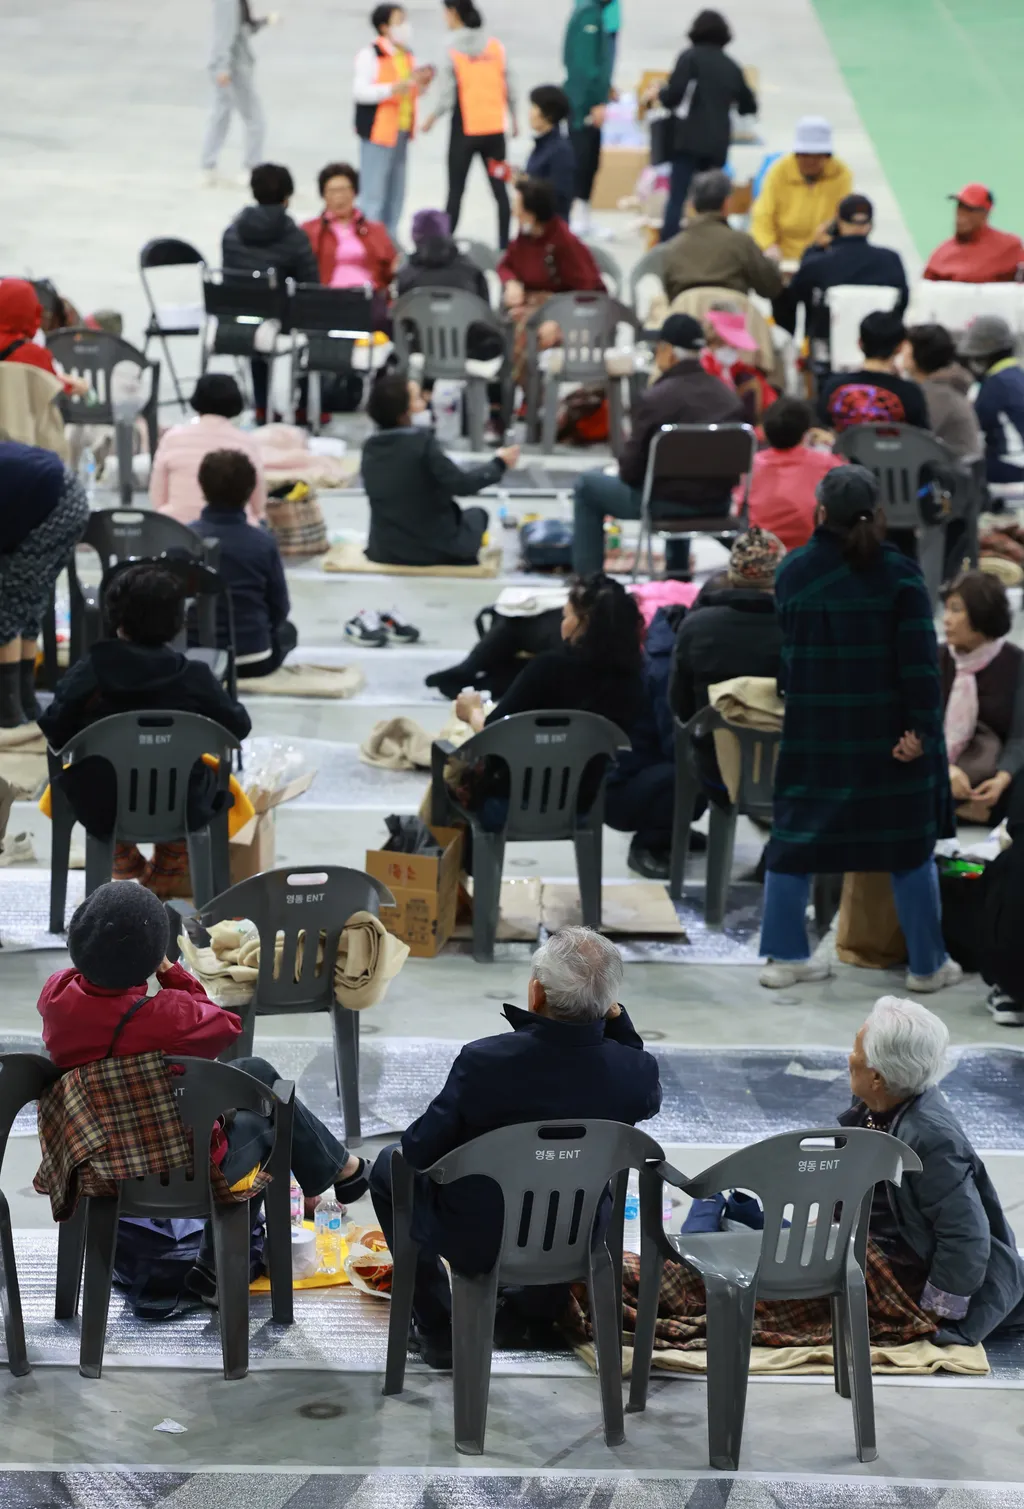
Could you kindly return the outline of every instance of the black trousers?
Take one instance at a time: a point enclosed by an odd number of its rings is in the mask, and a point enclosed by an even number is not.
[[[448,152],[449,189],[447,209],[453,235],[459,220],[463,195],[470,167],[475,156],[480,157],[485,170],[488,158],[504,162],[506,155],[506,139],[504,134],[480,136],[465,136],[462,127],[461,116],[457,113],[453,120]],[[509,242],[511,213],[506,183],[488,175],[488,182],[497,205],[500,249],[506,248]]]
[[[239,665],[237,669],[240,677],[246,679],[267,676],[280,667],[288,654],[297,647],[298,639],[297,631],[291,621],[287,620],[272,631],[271,637],[272,641],[270,655],[260,661]]]
[[[614,829],[626,832],[633,831],[639,847],[658,853],[671,849],[675,786],[675,768],[673,763],[667,762],[649,766],[629,775],[625,780],[617,779],[610,781],[606,791],[605,822]]]
[[[587,125],[570,130],[570,138],[576,160],[575,198],[589,203],[600,161],[602,140],[601,131],[598,126]]]

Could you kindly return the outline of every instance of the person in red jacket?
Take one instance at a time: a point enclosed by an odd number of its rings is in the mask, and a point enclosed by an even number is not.
[[[377,294],[374,309],[379,328],[387,307],[387,290],[394,275],[397,253],[385,226],[379,222],[368,220],[355,205],[359,189],[359,172],[348,163],[337,162],[326,165],[318,175],[318,187],[325,206],[320,215],[303,223],[302,227],[309,239],[318,263],[320,281],[323,285],[338,288],[360,288],[369,283]]]
[[[843,457],[804,444],[815,423],[813,412],[807,401],[787,396],[779,399],[764,411],[763,426],[767,447],[755,455],[748,507],[749,523],[779,538],[789,551],[808,543],[815,526],[816,486],[826,473],[843,464]],[[737,502],[742,499],[743,487],[740,483],[733,497]]]
[[[516,327],[514,358],[514,381],[522,382],[525,360],[527,319],[554,294],[566,292],[585,291],[606,292],[604,282],[591,252],[556,214],[554,190],[549,182],[525,178],[518,181],[515,208],[520,231],[504,253],[496,269],[502,282],[504,305]],[[548,320],[539,327],[538,336],[540,349],[548,349],[561,343],[561,333],[556,323]]]
[[[241,1022],[237,1014],[212,1002],[197,979],[179,965],[168,961],[169,919],[164,905],[149,891],[132,881],[115,881],[100,886],[75,910],[67,934],[72,967],[58,971],[46,981],[38,1001],[44,1045],[57,1068],[66,1071],[109,1056],[128,1056],[156,1052],[215,1060],[240,1036]],[[292,1170],[306,1197],[315,1198],[332,1184],[341,1204],[357,1200],[368,1188],[368,1164],[345,1149],[303,1103],[296,1099],[294,1107]],[[213,1134],[211,1153],[230,1185],[245,1176],[269,1154],[273,1140],[269,1120],[252,1112],[238,1111],[227,1131],[218,1125]],[[187,1283],[201,1298],[214,1299],[216,1290],[210,1234],[207,1229],[199,1261]],[[271,1087],[283,1076],[262,1057],[235,1059],[232,1065]],[[159,990],[150,997],[148,979],[155,974]]]
[[[0,361],[33,365],[60,378],[67,393],[80,397],[89,391],[89,381],[83,377],[67,376],[57,372],[53,357],[47,348],[36,343],[34,339],[43,322],[43,309],[35,288],[31,282],[16,278],[2,278],[0,282]]]

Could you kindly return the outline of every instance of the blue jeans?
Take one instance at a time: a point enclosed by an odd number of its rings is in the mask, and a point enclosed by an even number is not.
[[[360,181],[359,204],[367,220],[383,222],[391,238],[395,238],[404,203],[409,132],[399,132],[395,147],[390,147],[364,140],[360,141]]]
[[[921,976],[935,973],[948,958],[942,932],[938,871],[933,858],[913,870],[891,873],[896,908],[907,947],[910,973]],[[804,874],[792,874],[768,870],[765,877],[765,896],[760,948],[763,955],[779,962],[802,963],[809,959],[810,951],[805,922],[811,876]]]
[[[591,471],[579,476],[574,488],[574,507],[572,555],[574,574],[582,577],[601,571],[604,563],[604,517],[608,515],[620,519],[639,520],[642,515],[642,492],[624,483],[616,476],[599,471]],[[679,536],[666,541],[666,572],[687,576],[689,567],[690,536]]]
[[[670,161],[671,171],[669,195],[667,200],[663,225],[659,239],[664,243],[679,233],[683,213],[692,180],[696,174],[716,165],[709,158],[688,155],[672,156]]]

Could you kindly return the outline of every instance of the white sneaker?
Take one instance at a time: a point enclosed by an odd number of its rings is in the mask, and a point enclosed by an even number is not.
[[[986,1001],[986,1005],[996,1025],[1013,1026],[1024,1026],[1024,1011],[1014,998],[1003,991],[997,985],[990,989]]]
[[[28,864],[37,862],[31,835],[24,832],[14,835],[7,834],[0,845],[0,866],[8,866],[16,864]]]
[[[827,961],[819,962],[775,962],[770,960],[759,976],[760,985],[772,989],[788,987],[798,983],[820,981],[830,977],[832,973],[831,966]]]
[[[946,987],[958,984],[963,979],[963,970],[960,965],[948,957],[940,969],[929,975],[917,976],[908,971],[905,982],[907,990],[919,993],[934,993]]]
[[[211,189],[220,187],[222,183],[219,173],[214,167],[210,169],[203,169],[200,176],[200,186],[204,188]]]

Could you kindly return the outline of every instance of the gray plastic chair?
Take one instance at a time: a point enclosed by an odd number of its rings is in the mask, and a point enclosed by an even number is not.
[[[631,269],[628,277],[630,303],[636,313],[641,313],[637,307],[637,298],[640,281],[646,276],[653,275],[663,282],[663,277],[666,258],[665,244],[658,244],[641,256]]]
[[[158,566],[177,580],[188,609],[186,620],[179,634],[168,645],[193,660],[206,664],[217,680],[221,681],[232,698],[237,697],[237,678],[233,604],[229,588],[219,572],[201,559],[180,554],[119,562],[104,574],[98,593],[99,605],[105,604],[107,591],[119,573],[132,565],[149,564]],[[109,636],[109,626],[100,615],[100,629]],[[198,642],[189,645],[190,636]]]
[[[47,347],[66,372],[83,376],[89,380],[91,392],[85,396],[65,395],[62,404],[66,424],[89,426],[107,425],[114,427],[120,492],[122,502],[130,506],[134,489],[133,479],[134,425],[139,414],[146,420],[151,456],[155,455],[157,445],[160,363],[151,361],[128,342],[106,331],[79,326],[52,332],[47,336]],[[135,366],[144,379],[148,374],[149,392],[143,401],[112,401],[112,373],[121,362]]]
[[[757,441],[754,429],[745,423],[663,425],[651,441],[642,493],[641,520],[632,577],[636,582],[646,537],[649,575],[654,578],[653,535],[657,534],[680,538],[703,532],[723,542],[730,541],[744,528]],[[722,511],[713,514],[688,516],[658,499],[663,484],[683,481],[720,484],[723,498]],[[743,482],[744,493],[738,512],[730,514],[732,488]]]
[[[708,1428],[711,1466],[730,1471],[738,1470],[756,1300],[831,1299],[835,1392],[852,1400],[858,1461],[874,1461],[876,1451],[866,1284],[864,1274],[869,1218],[874,1186],[885,1181],[900,1184],[903,1172],[921,1172],[918,1154],[898,1139],[876,1130],[831,1128],[783,1133],[736,1152],[689,1181],[669,1169],[641,1172],[642,1251],[640,1285],[629,1410],[645,1408],[653,1349],[661,1274],[665,1258],[692,1266],[704,1279],[707,1297]],[[701,1200],[735,1187],[758,1195],[764,1208],[764,1232],[664,1233],[661,1200],[663,1179]]]
[[[865,466],[877,476],[888,529],[913,532],[917,556],[933,604],[937,604],[947,562],[947,527],[953,519],[963,518],[966,528],[965,547],[971,558],[977,560],[977,519],[984,487],[974,469],[960,466],[951,452],[935,435],[913,426],[892,424],[853,425],[836,439],[835,452],[850,461]],[[940,477],[953,480],[952,489],[946,483],[922,481],[922,468],[941,467]]]
[[[611,721],[593,713],[567,710],[517,714],[490,725],[456,750],[448,741],[434,740],[432,747],[432,824],[468,823],[472,829],[473,919],[473,957],[479,962],[492,962],[500,907],[501,882],[506,842],[574,841],[584,924],[597,930],[601,922],[602,832],[606,768],[620,750],[631,748],[629,738]],[[481,826],[482,809],[462,807],[444,782],[445,763],[452,757],[469,766],[493,758],[507,766],[509,780],[503,827],[496,831]],[[585,813],[577,810],[581,779],[594,759],[603,759],[605,766],[592,806]]]
[[[470,1175],[485,1175],[500,1186],[504,1204],[504,1229],[497,1263],[487,1275],[467,1276],[452,1269],[452,1318],[455,1446],[463,1454],[483,1454],[496,1304],[499,1285],[545,1285],[587,1281],[595,1337],[606,1443],[611,1447],[624,1440],[621,1361],[621,1289],[622,1215],[628,1170],[663,1164],[660,1146],[644,1132],[613,1121],[558,1121],[510,1125],[479,1137],[437,1160],[422,1176],[444,1185]],[[394,1204],[394,1263],[384,1395],[403,1391],[417,1254],[411,1231],[415,1175],[397,1148],[392,1154],[392,1185]],[[614,1216],[603,1235],[593,1232],[601,1204],[612,1181],[615,1185]]]
[[[501,384],[503,424],[511,410],[511,328],[483,299],[464,290],[421,287],[402,295],[391,309],[393,337],[400,367],[407,372],[410,358],[417,349],[423,360],[423,375],[426,380],[456,380],[465,383],[468,428],[472,450],[483,451],[488,408],[487,379],[467,374],[468,344],[472,328],[482,328],[500,338],[504,348],[503,367],[495,380]]]
[[[527,403],[527,436],[533,444],[539,439],[543,452],[551,452],[555,446],[560,385],[565,384],[603,385],[608,396],[610,445],[614,455],[620,454],[624,442],[623,425],[622,379],[610,377],[605,366],[605,351],[614,345],[617,328],[621,322],[640,329],[634,313],[607,293],[589,292],[556,293],[528,318],[526,325],[527,345],[526,399]],[[561,329],[562,343],[558,350],[562,358],[561,370],[546,377],[540,368],[538,334],[541,324],[553,320]],[[543,421],[540,416],[542,392],[544,400]]]
[[[691,826],[697,801],[704,792],[693,750],[693,739],[711,735],[715,729],[727,729],[738,741],[740,752],[740,778],[736,801],[727,812],[714,802],[709,802],[710,811],[705,893],[705,921],[710,928],[723,926],[730,884],[737,818],[742,814],[771,822],[775,766],[781,741],[781,731],[761,731],[730,724],[711,706],[702,709],[685,724],[675,718],[675,750],[676,772],[669,893],[674,901],[682,898]]]
[[[334,1029],[336,1078],[343,1109],[346,1143],[351,1146],[361,1142],[359,1095],[359,1012],[340,1006],[335,997],[334,972],[342,931],[353,913],[363,910],[379,916],[380,906],[394,906],[394,898],[386,886],[362,872],[350,868],[312,866],[303,871],[293,866],[271,870],[245,880],[216,896],[199,910],[199,921],[205,928],[222,919],[248,918],[257,926],[260,939],[260,970],[251,1001],[237,1010],[242,1020],[242,1035],[220,1057],[225,1061],[252,1055],[256,1017],[322,1011],[331,1012]],[[300,932],[306,939],[324,937],[323,957],[318,963],[318,949],[300,942]],[[279,969],[274,964],[277,938],[282,939],[282,959]]]
[[[584,243],[592,256],[606,284],[609,294],[616,299],[620,299],[623,282],[623,273],[619,264],[606,248],[598,243],[588,241]]]
[[[278,1325],[293,1324],[290,1188],[294,1083],[278,1080],[273,1089],[231,1065],[168,1054],[165,1061],[175,1074],[175,1098],[182,1123],[198,1154],[191,1167],[120,1183],[117,1196],[83,1198],[73,1218],[59,1227],[55,1319],[74,1319],[81,1289],[82,1311],[79,1372],[85,1377],[99,1379],[102,1369],[119,1218],[125,1216],[156,1219],[208,1218],[212,1221],[224,1377],[229,1380],[244,1378],[249,1370],[250,1203],[216,1200],[210,1181],[210,1130],[219,1117],[232,1110],[249,1110],[271,1118],[276,1140],[263,1166],[273,1176],[264,1193],[265,1254],[270,1270],[272,1321]]]
[[[227,796],[233,756],[240,748],[239,741],[218,723],[199,715],[157,709],[112,715],[87,727],[49,760],[53,818],[50,908],[50,931],[64,932],[69,851],[74,814],[56,779],[61,768],[94,756],[107,760],[114,768],[117,786],[117,806],[114,831],[109,838],[86,835],[85,895],[111,879],[115,842],[148,843],[186,839],[195,902],[199,908],[227,888],[229,873]],[[188,784],[193,767],[205,753],[219,757],[218,791],[225,794],[224,806],[203,829],[187,830]]]
[[[0,1172],[9,1136],[15,1119],[24,1107],[36,1099],[60,1074],[50,1060],[39,1054],[0,1054]],[[0,1188],[0,1309],[3,1313],[5,1343],[9,1370],[15,1376],[23,1376],[30,1371],[26,1343],[9,1205]]]

